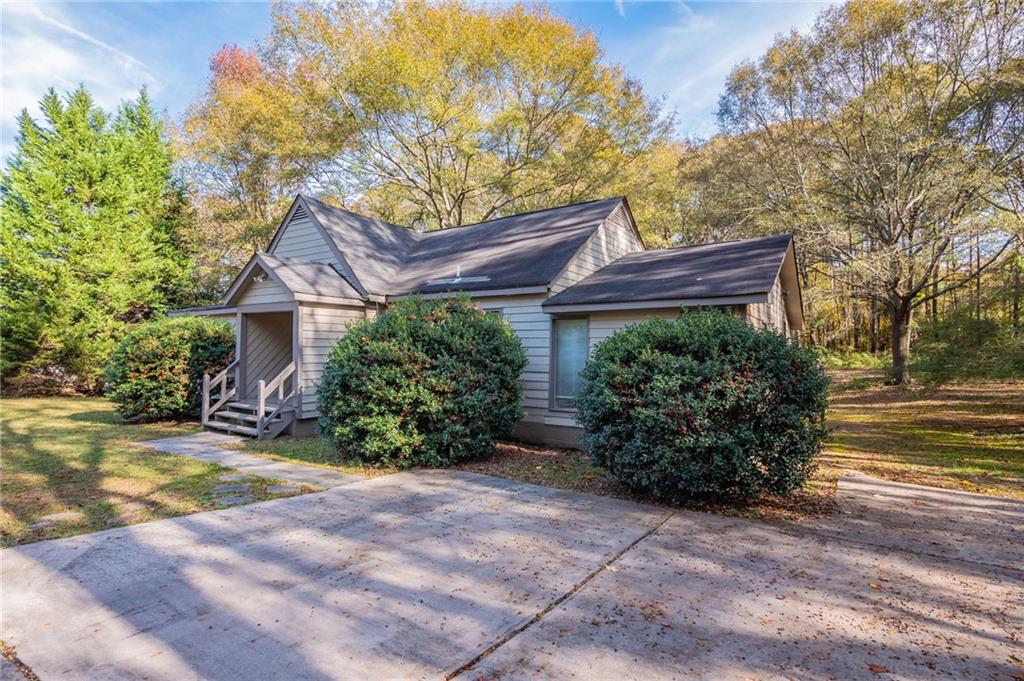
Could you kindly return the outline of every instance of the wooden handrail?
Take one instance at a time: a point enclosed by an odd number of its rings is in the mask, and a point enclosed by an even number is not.
[[[263,426],[265,422],[274,418],[280,411],[285,401],[291,399],[296,393],[294,386],[286,398],[284,394],[284,382],[296,371],[296,365],[294,361],[290,363],[269,382],[260,379],[258,386],[257,425],[257,437],[261,437],[263,433]],[[264,416],[267,397],[274,392],[278,393],[278,403],[268,418]]]
[[[201,422],[206,425],[210,417],[215,412],[236,394],[238,378],[237,374],[238,358],[228,365],[212,379],[206,372],[203,376]],[[211,396],[214,389],[219,389],[217,401],[211,405]],[[229,372],[232,373],[235,385],[229,389],[227,384]]]

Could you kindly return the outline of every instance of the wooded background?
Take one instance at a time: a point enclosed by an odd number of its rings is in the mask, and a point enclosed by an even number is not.
[[[2,371],[7,387],[47,390],[58,384],[96,391],[103,362],[128,326],[177,307],[215,302],[252,251],[264,249],[295,193],[305,192],[358,212],[417,229],[443,229],[528,210],[626,194],[649,248],[658,248],[779,233],[796,234],[807,325],[804,341],[834,351],[889,354],[894,381],[907,382],[915,355],[932,374],[959,364],[977,374],[1023,372],[1021,300],[1024,290],[1024,0],[932,1],[865,0],[825,9],[811,32],[781,35],[759,60],[735,65],[719,101],[719,134],[707,140],[677,139],[671,112],[603,56],[597,39],[538,5],[482,6],[456,2],[364,6],[345,3],[275,5],[272,32],[253,50],[228,45],[211,57],[208,87],[180,120],[159,120],[145,92],[113,113],[100,111],[86,91],[44,94],[38,115],[20,114],[17,147],[1,178]]]

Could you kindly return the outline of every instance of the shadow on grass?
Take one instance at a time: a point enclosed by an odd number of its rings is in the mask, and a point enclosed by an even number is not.
[[[14,544],[102,529],[121,524],[169,516],[210,506],[207,502],[219,472],[220,467],[183,461],[180,457],[151,454],[134,446],[133,442],[172,430],[188,429],[190,424],[151,424],[145,427],[121,425],[113,411],[90,408],[101,400],[76,400],[66,398],[50,400],[5,400],[1,434],[4,441],[2,507],[6,518],[3,524],[3,544]],[[46,515],[65,511],[79,512],[81,518],[30,531],[27,526]],[[145,510],[120,513],[125,504],[144,504]]]

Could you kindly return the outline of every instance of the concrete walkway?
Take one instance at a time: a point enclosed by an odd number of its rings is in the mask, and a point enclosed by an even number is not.
[[[867,528],[896,527],[917,492],[861,480],[843,481],[839,501],[847,514],[807,527],[680,511],[522,484],[470,473],[419,471],[369,479],[321,492],[6,549],[1,560],[4,641],[42,678],[149,679],[552,678],[615,679],[930,679],[940,677],[1012,680],[1024,672],[1024,571],[1006,565],[1019,545],[1024,503],[948,496],[965,507],[962,514],[945,514],[940,490],[914,531],[937,537],[965,519],[985,536],[957,535],[976,549],[908,544]]]
[[[246,440],[240,437],[224,433],[203,432],[194,434],[140,442],[141,446],[150,447],[162,452],[177,454],[222,465],[227,468],[236,469],[247,474],[276,479],[321,489],[326,489],[363,480],[360,476],[345,474],[329,469],[295,463],[272,460],[229,448],[235,445],[241,446]]]

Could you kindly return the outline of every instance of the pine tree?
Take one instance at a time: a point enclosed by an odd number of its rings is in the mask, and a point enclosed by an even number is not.
[[[26,368],[53,368],[79,380],[83,387],[95,387],[105,360],[126,326],[165,309],[172,294],[183,289],[188,263],[175,247],[173,220],[167,220],[172,197],[170,149],[145,90],[111,116],[97,107],[87,91],[82,87],[61,98],[51,89],[40,102],[43,123],[36,122],[26,110],[21,113],[15,151],[0,178],[0,281],[3,293],[1,370],[5,379]]]

